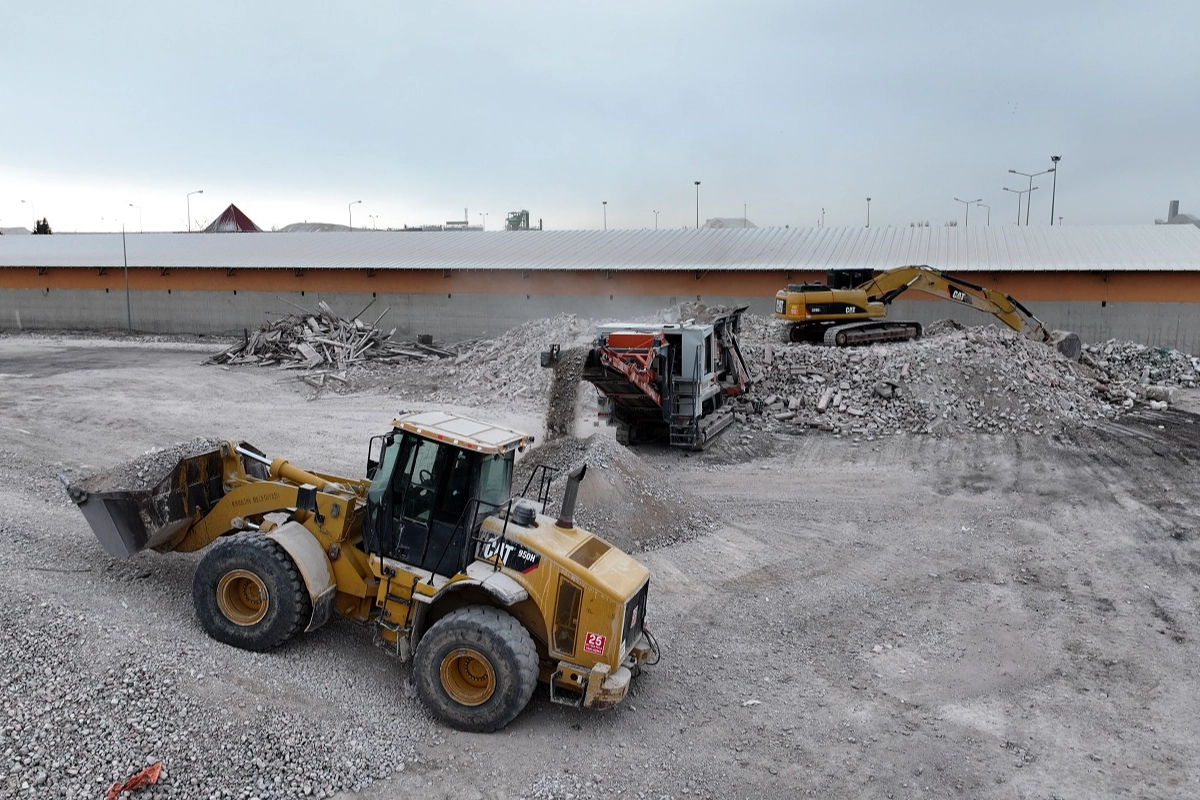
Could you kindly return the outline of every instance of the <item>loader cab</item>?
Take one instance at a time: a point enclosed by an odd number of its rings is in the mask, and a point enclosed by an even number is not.
[[[531,439],[513,431],[440,411],[401,415],[391,432],[373,440],[367,471],[372,482],[368,492],[368,518],[363,535],[364,550],[434,573],[452,577],[463,569],[470,559],[471,543],[483,518],[509,501],[516,452]]]

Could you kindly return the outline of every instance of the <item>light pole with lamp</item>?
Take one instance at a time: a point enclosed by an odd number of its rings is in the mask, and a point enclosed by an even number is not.
[[[144,227],[142,223],[142,209],[138,206],[134,204],[130,203],[128,207],[136,208],[139,213],[139,232],[144,234]]]
[[[1042,175],[1055,171],[1053,168],[1036,173],[1025,173],[1010,169],[1007,172],[1023,176],[1029,178],[1029,187],[1025,193],[1031,193],[1034,188],[1032,184],[1033,178]],[[1027,227],[1029,223],[1029,216],[1031,201],[1031,196],[1026,202],[1026,219],[1025,223]]]
[[[1057,166],[1062,156],[1050,156],[1052,163],[1055,165],[1050,169],[1054,174],[1053,178],[1052,195],[1052,205],[1050,221],[1052,227],[1054,224],[1056,191]]]
[[[353,231],[352,212],[352,206],[356,204],[360,204],[364,201],[358,200],[348,203],[349,227],[350,231]]]
[[[698,198],[699,188],[701,181],[697,180],[694,181],[696,194],[696,209],[695,226],[698,231],[698,202],[699,204]]]
[[[870,226],[870,207],[871,197],[866,197],[867,209],[867,216],[866,227],[869,228]]]
[[[607,200],[602,200],[603,216],[603,230],[606,231],[607,227],[606,222],[606,218]]]
[[[976,202],[976,204],[982,206],[987,209],[987,226],[991,227],[990,226],[990,205],[983,203],[981,200]]]
[[[1019,227],[1020,223],[1021,209],[1022,196],[1030,193],[1039,187],[1031,187],[1026,190],[1014,190],[1004,186],[1004,190],[1018,194],[1018,210],[1016,223]]]
[[[370,214],[368,215],[372,222],[372,230],[377,230],[376,222],[378,215],[376,214]]]
[[[655,218],[655,230],[659,229],[658,228],[658,217],[660,212],[656,210],[655,209],[652,213],[654,214]]]
[[[188,232],[191,232],[190,201],[190,196],[194,194],[199,194],[204,192],[204,190],[197,190],[192,192],[187,193],[187,216]]]
[[[955,197],[955,201],[964,203],[966,209],[964,221],[964,228],[969,224],[969,211],[970,205],[981,202],[981,198],[973,201],[965,201]]]
[[[486,218],[489,212],[478,212],[481,217],[481,230],[486,231]]]

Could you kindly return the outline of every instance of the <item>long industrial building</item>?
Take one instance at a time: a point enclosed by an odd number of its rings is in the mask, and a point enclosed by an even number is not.
[[[446,341],[498,334],[527,320],[568,312],[599,321],[645,315],[684,301],[748,304],[755,313],[770,314],[775,292],[787,284],[822,280],[830,269],[882,269],[922,263],[1012,295],[1053,328],[1075,330],[1086,342],[1119,338],[1200,353],[1200,229],[1192,225],[1139,225],[1135,226],[799,228],[609,231],[420,232],[61,234],[45,236],[0,236],[0,329],[126,329],[148,332],[224,334],[256,327],[271,314],[289,313],[324,300],[343,316],[352,315],[373,301],[371,318],[390,308],[379,324],[405,335],[427,333]],[[991,318],[957,305],[913,295],[897,302],[891,315],[926,322],[945,317],[976,325]]]

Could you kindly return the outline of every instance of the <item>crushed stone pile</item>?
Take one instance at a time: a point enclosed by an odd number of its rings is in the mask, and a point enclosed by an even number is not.
[[[759,380],[737,416],[743,422],[758,428],[801,427],[871,436],[905,432],[946,435],[971,431],[997,433],[1045,433],[1088,420],[1115,416],[1120,408],[1095,392],[1096,378],[1091,369],[1066,359],[1053,349],[1006,329],[989,326],[962,328],[954,324],[934,324],[922,340],[848,348],[782,343],[773,325],[760,319],[751,320],[741,346]]]
[[[191,440],[160,448],[155,448],[140,456],[103,471],[82,478],[74,484],[87,492],[138,491],[151,489],[167,477],[181,460],[213,451],[219,448],[221,440],[199,437]]]
[[[430,377],[437,378],[437,387],[426,399],[431,402],[450,404],[492,406],[500,398],[531,408],[545,408],[552,379],[552,370],[540,366],[540,354],[554,344],[559,344],[565,354],[568,349],[586,344],[594,337],[595,324],[571,314],[560,314],[550,318],[523,323],[498,337],[464,344],[450,366],[444,362],[432,367],[424,366]]]
[[[1195,388],[1200,380],[1200,358],[1169,348],[1148,346],[1126,341],[1110,340],[1103,343],[1085,346],[1080,361],[1097,371],[1097,393],[1124,408],[1132,408],[1139,402],[1146,402],[1152,409],[1162,410],[1175,401],[1177,387]]]
[[[639,552],[691,539],[715,529],[716,521],[697,497],[679,488],[676,480],[609,437],[596,435],[583,439],[566,436],[542,444],[529,452],[516,468],[514,487],[518,492],[522,489],[536,464],[546,464],[559,470],[551,486],[547,513],[556,514],[560,507],[568,472],[586,462],[588,469],[580,486],[575,515],[576,524],[600,536],[626,552]]]

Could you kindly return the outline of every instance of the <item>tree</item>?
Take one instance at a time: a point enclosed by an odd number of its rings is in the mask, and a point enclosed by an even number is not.
[[[53,233],[48,223],[47,218],[43,218],[42,220],[36,222],[33,232],[34,234],[49,235]]]

